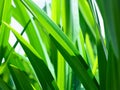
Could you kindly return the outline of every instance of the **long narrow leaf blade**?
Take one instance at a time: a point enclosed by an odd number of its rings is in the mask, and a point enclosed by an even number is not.
[[[78,51],[73,44],[66,36],[56,24],[55,25],[51,19],[49,19],[49,18],[39,7],[34,4],[35,3],[29,0],[24,0],[24,1],[22,0],[22,1],[26,7],[35,17],[40,23],[43,27],[45,27],[48,33],[52,35],[55,40],[54,41],[56,40],[63,48],[63,52],[65,49],[69,55],[74,57],[75,55],[80,57],[79,58],[79,60],[77,56],[77,59],[75,61],[71,59],[70,62],[71,63],[73,63],[74,64],[72,68],[74,68],[74,70],[75,70],[74,66],[79,66],[79,68],[77,67],[78,75],[82,75],[80,76],[84,77],[84,74],[80,73],[85,70],[85,73],[87,69],[88,70],[90,70],[85,62],[81,56],[80,56]],[[87,72],[86,75],[87,79],[88,77],[89,79],[93,85],[93,86],[96,90],[98,86],[96,86],[95,82],[92,81],[91,78]],[[85,87],[90,89],[92,90],[93,88],[91,89],[91,86],[88,85],[90,84],[85,84],[86,80],[85,79],[85,83],[84,80],[85,78],[82,80],[84,84],[85,85],[87,86]],[[77,63],[79,65],[76,65],[76,61]],[[90,74],[91,75],[92,75],[91,71]],[[82,63],[82,67],[81,65]]]
[[[0,0],[0,64],[3,57],[4,57],[5,49],[8,43],[9,35],[9,30],[4,26],[6,25],[1,24],[2,20],[7,21],[5,22],[10,23],[11,13],[11,0]]]
[[[6,83],[5,81],[0,78],[0,90],[10,90],[10,88]]]
[[[6,23],[4,22],[3,22],[10,30],[11,28],[11,30],[17,38],[22,46],[30,61],[34,69],[39,80],[41,84],[43,89],[46,90],[52,90],[56,89],[57,90],[58,87],[57,86],[55,81],[48,68],[42,59],[33,47],[29,44],[28,43],[23,37],[10,26]]]
[[[92,12],[87,0],[78,0],[79,4],[79,7],[82,14],[84,18],[92,33],[95,39],[98,39],[99,37],[98,30],[96,26],[96,24],[94,18],[92,14]]]
[[[25,72],[21,71],[15,67],[15,66],[10,64],[9,69],[12,75],[13,79],[15,82],[16,88],[19,90],[27,90],[25,89],[33,90],[32,86],[26,73],[25,75]],[[24,78],[23,79],[23,77],[24,77]]]
[[[101,42],[99,41],[97,44],[97,48],[98,52],[97,50],[98,54],[98,61],[99,73],[100,87],[101,90],[104,90],[106,86],[106,71],[107,67],[106,69],[107,64],[107,60],[103,47]]]
[[[78,57],[79,57],[80,60],[83,58],[79,56],[74,56],[69,55],[69,53],[55,40],[50,34],[50,37],[55,44],[58,49],[69,64],[78,77],[81,81],[83,85],[84,85],[87,90],[98,90],[99,87],[97,82],[96,82],[95,78],[90,78],[92,77],[88,75],[89,71],[88,72],[86,67],[85,69],[83,65],[78,59]]]

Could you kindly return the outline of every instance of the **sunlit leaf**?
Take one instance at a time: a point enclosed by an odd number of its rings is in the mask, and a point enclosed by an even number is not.
[[[26,41],[23,37],[10,26],[6,23],[4,22],[3,22],[8,28],[12,30],[12,31],[15,35],[19,41],[28,57],[34,69],[39,80],[41,84],[43,89],[55,89],[56,88],[57,90],[57,86],[53,77],[50,72],[48,68],[40,56],[34,48],[27,42]]]

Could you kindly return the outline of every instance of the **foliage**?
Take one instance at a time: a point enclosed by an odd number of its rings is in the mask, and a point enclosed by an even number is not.
[[[119,37],[120,31],[120,27],[119,22],[120,18],[119,7],[120,1],[116,0],[105,0],[107,1],[101,0],[52,0],[51,3],[46,2],[46,4],[43,9],[39,7],[31,0],[0,0],[0,89],[5,90],[17,89],[18,90],[70,90],[120,90],[120,74],[119,70],[120,66],[120,41]],[[22,32],[20,33],[11,26],[11,19],[14,18],[23,28]],[[12,47],[9,41],[11,33],[12,32],[17,40]],[[19,43],[25,54],[21,54],[15,50]],[[27,34],[28,40],[27,41],[23,35],[23,34]]]

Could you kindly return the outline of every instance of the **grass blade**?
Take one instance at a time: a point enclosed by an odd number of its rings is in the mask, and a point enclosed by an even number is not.
[[[33,90],[32,86],[26,73],[22,71],[21,71],[14,66],[15,65],[11,65],[10,64],[9,69],[15,82],[16,88],[19,90],[27,90],[25,89]],[[23,79],[23,77],[24,77],[24,78]]]
[[[90,77],[88,73],[90,72],[86,70],[88,68],[84,68],[84,66],[80,61],[82,58],[83,57],[77,56],[73,56],[69,55],[69,53],[55,40],[51,35],[50,37],[53,41],[58,49],[66,60],[76,74],[81,81],[83,85],[84,85],[86,89],[93,90],[98,90],[98,87],[100,86],[98,86],[96,81],[92,78]],[[79,57],[80,60],[78,60],[78,57]]]
[[[86,41],[85,39],[86,44],[86,48],[87,52],[86,51],[87,55],[87,56],[89,60],[88,61],[92,70],[95,59],[94,51],[93,50],[90,39],[89,38],[88,34],[86,34]]]
[[[39,81],[40,81],[41,84],[43,89],[46,90],[51,90],[56,89],[57,90],[57,86],[55,81],[48,68],[42,59],[33,47],[29,44],[28,45],[28,41],[27,43],[24,38],[10,26],[6,23],[4,22],[3,22],[10,30],[11,28],[11,30],[17,38],[22,46],[30,61],[30,62],[32,65],[35,71]]]
[[[2,60],[2,58],[3,58],[5,53],[5,49],[8,43],[9,36],[9,32],[8,28],[5,27],[5,25],[1,24],[2,20],[7,21],[5,22],[10,23],[11,13],[11,0],[1,0],[0,3],[0,64]]]
[[[101,1],[98,0],[97,3],[100,9],[101,13],[102,14],[105,26],[105,32],[107,41],[107,45],[109,43],[111,43],[113,50],[117,58],[118,58],[120,57],[119,54],[120,56],[119,51],[120,53],[119,49],[120,51],[119,45],[120,47],[120,41],[119,36],[120,32],[119,28],[120,28],[119,24],[118,24],[120,19],[119,14],[120,16],[119,10],[120,6],[119,5],[120,1],[119,0],[115,0],[114,3],[112,0],[108,1],[109,0],[103,1],[105,0],[99,0]]]
[[[71,56],[75,57],[80,55],[79,54],[79,53],[72,43],[63,33],[58,26],[55,25],[52,20],[50,20],[48,16],[39,8],[31,1],[27,0],[22,1],[24,4],[36,18],[40,23],[41,24],[46,28],[47,32],[51,34],[55,40],[54,41],[56,40],[63,48],[64,46],[63,51],[66,50],[67,53]],[[83,78],[82,77],[82,81],[84,84],[85,85],[87,86],[85,87],[90,89],[92,87],[88,85],[90,84],[85,84],[86,80],[86,79],[87,77],[93,85],[93,86],[96,90],[98,86],[96,86],[95,82],[91,80],[91,78],[87,72],[86,69],[88,69],[87,65],[84,61],[82,57],[80,56],[78,60],[78,57],[75,61],[71,59],[70,61],[71,65],[74,61],[74,65],[70,67],[74,68],[72,69],[75,70],[74,66],[75,68],[75,66],[79,66],[79,70],[78,67],[76,67],[78,72],[76,73],[80,75],[77,76],[82,75],[80,76],[84,77],[84,74],[82,74],[82,71],[86,71],[84,72],[86,76],[85,80],[83,80]],[[90,75],[92,75],[91,73]],[[62,54],[63,56],[63,53]],[[79,65],[76,65],[77,64]],[[83,69],[85,70],[82,70]]]
[[[97,44],[97,49],[98,57],[98,61],[99,73],[100,87],[101,90],[105,90],[106,84],[106,74],[107,66],[106,68],[107,64],[107,59],[101,42],[100,40]]]
[[[93,35],[96,40],[100,38],[99,37],[98,29],[95,22],[94,18],[92,14],[92,12],[87,0],[81,1],[82,0],[78,0],[79,2],[79,7],[82,14],[85,20],[91,31]]]
[[[61,13],[61,0],[57,0],[56,2],[56,0],[52,0],[52,18],[55,23],[59,25],[60,25],[60,21]],[[56,8],[55,9],[55,7],[56,7]]]
[[[119,83],[120,84],[119,67],[120,69],[119,65],[120,65],[119,61],[116,57],[112,49],[112,47],[111,45],[108,51],[109,55],[108,54],[108,59],[107,68],[106,73],[107,71],[106,76],[107,74],[106,81],[106,90],[118,90],[120,87]]]
[[[3,90],[10,90],[10,87],[5,83],[7,82],[3,81],[0,77],[0,89]]]

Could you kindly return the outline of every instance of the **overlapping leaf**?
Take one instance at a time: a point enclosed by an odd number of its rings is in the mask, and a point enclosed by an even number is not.
[[[31,63],[31,64],[33,67],[37,76],[39,81],[40,81],[41,84],[43,89],[46,90],[58,89],[57,88],[57,86],[53,77],[50,72],[48,68],[40,56],[32,46],[28,43],[26,41],[22,36],[11,27],[7,24],[8,23],[3,22],[8,28],[12,30],[12,31],[15,35],[19,41],[28,57]]]
[[[93,86],[95,90],[96,88],[97,90],[98,85],[97,87],[95,83],[92,79],[87,72],[88,68],[86,63],[84,61],[82,57],[78,55],[80,54],[79,53],[72,43],[63,33],[59,28],[59,27],[55,25],[51,19],[49,19],[49,17],[39,8],[31,1],[30,0],[26,0],[22,1],[29,11],[33,14],[43,27],[45,27],[48,33],[50,33],[54,39],[53,38],[54,43],[55,41],[61,45],[61,49],[63,49],[62,51],[64,52],[65,51],[69,54],[63,57],[70,56],[71,56],[71,59],[69,60],[70,62],[70,64],[74,71],[78,71],[75,73],[79,75],[78,76],[80,75],[81,76],[81,80],[86,87],[87,89],[91,89],[91,90],[93,89],[89,84],[91,83]],[[74,61],[72,57],[76,57],[75,59]],[[90,81],[89,83],[84,83],[87,82]],[[78,57],[77,57],[75,56],[79,56],[79,59]],[[76,65],[77,64],[79,65]],[[91,74],[91,71],[90,72]],[[87,77],[84,77],[85,76]]]

